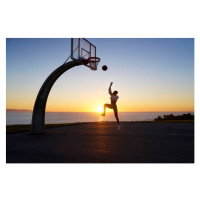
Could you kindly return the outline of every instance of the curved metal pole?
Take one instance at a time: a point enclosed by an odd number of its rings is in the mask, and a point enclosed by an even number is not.
[[[44,134],[45,130],[45,111],[47,99],[50,91],[53,85],[58,78],[66,71],[76,66],[81,65],[80,63],[75,61],[71,61],[71,62],[66,63],[59,67],[54,71],[50,74],[41,87],[36,99],[34,107],[32,116],[32,120],[31,133],[34,134]]]

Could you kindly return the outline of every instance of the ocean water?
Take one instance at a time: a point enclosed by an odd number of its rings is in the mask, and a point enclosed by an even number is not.
[[[105,117],[100,116],[100,113],[90,112],[46,112],[45,117],[45,124],[53,124],[63,123],[84,122],[89,122],[110,121],[114,121],[116,120],[114,116],[113,112],[108,112]],[[153,120],[159,116],[164,117],[162,116],[171,114],[176,115],[180,115],[188,113],[188,112],[121,112],[120,111],[119,116],[120,121],[141,121],[145,120],[149,121]],[[32,113],[20,112],[7,112],[6,115],[6,125],[19,124],[31,124],[32,117]],[[194,112],[189,112],[189,113],[194,114]]]

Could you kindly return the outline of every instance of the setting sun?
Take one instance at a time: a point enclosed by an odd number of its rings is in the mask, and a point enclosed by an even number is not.
[[[96,110],[96,112],[101,112],[102,114],[103,110],[103,106],[98,106]]]

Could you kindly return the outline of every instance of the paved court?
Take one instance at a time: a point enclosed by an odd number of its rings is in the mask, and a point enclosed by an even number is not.
[[[194,123],[148,123],[136,122],[122,123],[120,132],[119,130],[118,132],[116,123],[112,122],[101,122],[99,123],[90,123],[57,128],[47,129],[45,135],[32,135],[29,133],[7,134],[6,139],[6,162],[9,163],[194,163]]]

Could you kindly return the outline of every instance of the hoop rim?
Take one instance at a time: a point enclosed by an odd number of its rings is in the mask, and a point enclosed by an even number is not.
[[[86,60],[89,62],[94,63],[100,62],[100,58],[98,57],[90,57]],[[96,60],[91,60],[94,59]]]

